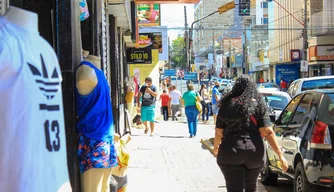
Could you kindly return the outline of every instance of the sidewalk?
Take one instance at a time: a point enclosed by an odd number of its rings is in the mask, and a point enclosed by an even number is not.
[[[210,152],[201,142],[202,139],[211,138],[214,136],[214,127],[213,123],[209,125],[199,123],[198,128],[197,137],[193,138],[189,138],[187,123],[182,123],[184,119],[179,117],[179,122],[173,121],[161,121],[156,124],[156,134],[153,138],[143,133],[144,129],[132,129],[132,139],[128,145],[130,153],[130,157],[128,177],[128,192],[226,192],[225,181],[223,176],[216,162],[216,158],[214,158]],[[273,187],[266,187],[266,190],[263,185],[259,184],[258,192],[264,192],[268,191],[272,192],[291,191],[291,185],[286,185],[283,181],[283,186]]]
[[[201,138],[206,138],[214,134],[214,125],[199,125],[198,130],[197,138],[189,138],[187,124],[169,121],[167,122],[162,121],[156,124],[157,129],[156,136],[152,137],[144,134],[142,129],[132,129],[132,140],[129,144],[129,149],[131,154],[130,159],[129,174],[129,183],[128,188],[129,192],[139,192],[143,191],[148,192],[224,192],[225,185],[222,173],[216,163],[216,159],[211,155],[209,151],[204,148],[200,142]]]

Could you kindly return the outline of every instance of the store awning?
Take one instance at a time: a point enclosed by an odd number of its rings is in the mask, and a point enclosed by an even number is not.
[[[332,61],[310,61],[309,60],[308,65],[320,65],[325,64],[323,65],[330,64],[334,64],[334,60]]]

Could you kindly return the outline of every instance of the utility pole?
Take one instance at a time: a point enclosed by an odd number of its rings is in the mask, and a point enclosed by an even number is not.
[[[215,40],[215,33],[213,29],[213,26],[212,28],[212,34],[213,40],[212,38],[213,42],[212,41],[213,45],[213,49],[214,53],[213,58],[213,67],[210,68],[213,70],[209,70],[209,72],[211,75],[214,70],[215,70],[216,66],[216,55]]]
[[[245,70],[245,74],[248,74],[249,72],[249,68],[247,60],[248,60],[247,56],[248,52],[247,38],[246,29],[246,25],[244,25],[244,39],[245,43],[244,41],[243,57]]]
[[[308,43],[308,28],[307,30],[308,25],[308,21],[307,16],[308,16],[307,1],[309,0],[304,0],[304,24],[303,39],[304,43],[303,41],[303,47],[304,51],[303,58],[304,61],[307,61],[307,57]],[[302,72],[306,75],[306,77],[308,72]]]
[[[185,24],[185,31],[186,47],[186,66],[189,67],[189,72],[191,72],[191,68],[190,63],[188,65],[189,56],[190,58],[189,51],[189,39],[188,28],[187,17],[187,13],[186,6],[184,6],[184,10]]]

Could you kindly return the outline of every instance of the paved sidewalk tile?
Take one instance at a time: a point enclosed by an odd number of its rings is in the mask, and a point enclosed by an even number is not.
[[[224,177],[216,163],[216,159],[212,155],[201,143],[201,139],[213,137],[214,133],[214,124],[209,125],[199,124],[198,129],[197,137],[193,138],[189,138],[188,129],[186,123],[167,121],[169,122],[160,121],[156,126],[156,135],[150,138],[149,134],[145,135],[143,129],[132,129],[132,139],[128,145],[130,153],[130,157],[128,177],[129,181],[128,188],[128,192],[226,192]],[[261,185],[259,192],[266,191]]]

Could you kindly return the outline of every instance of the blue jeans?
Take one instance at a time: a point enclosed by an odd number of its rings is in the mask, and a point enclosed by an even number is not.
[[[185,109],[185,113],[187,118],[189,133],[191,136],[195,136],[197,131],[197,121],[198,111],[195,105],[191,105],[193,106],[186,106]]]
[[[207,103],[203,103],[202,101],[202,121],[208,121],[210,112],[209,108],[209,104]]]

